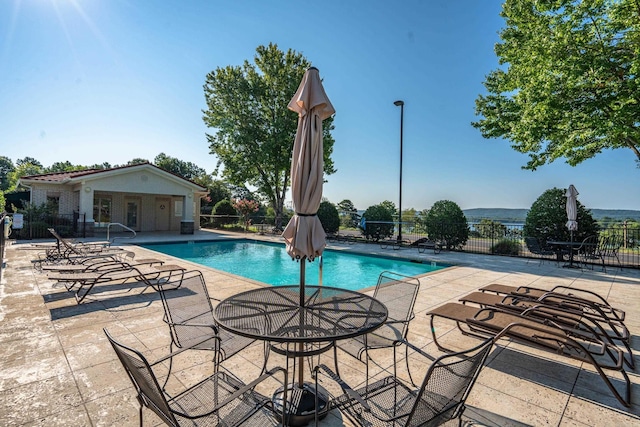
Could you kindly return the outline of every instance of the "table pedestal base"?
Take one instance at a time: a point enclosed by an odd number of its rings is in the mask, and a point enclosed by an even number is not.
[[[296,383],[290,383],[287,387],[286,417],[288,418],[288,425],[293,426],[305,426],[310,422],[314,421],[317,412],[319,420],[326,416],[330,409],[328,394],[320,386],[318,392],[318,402],[319,408],[315,407],[316,392],[314,384],[304,383],[302,388]],[[281,387],[275,391],[272,399],[276,412],[282,417],[282,401],[285,389]]]

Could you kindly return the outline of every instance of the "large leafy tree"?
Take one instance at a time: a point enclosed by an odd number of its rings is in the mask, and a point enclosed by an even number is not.
[[[203,175],[206,175],[206,171],[193,163],[184,161],[167,155],[164,153],[160,153],[155,157],[154,162],[155,165],[165,170],[180,176],[186,179],[193,180]]]
[[[566,190],[555,188],[544,191],[532,205],[527,215],[523,231],[524,235],[528,237],[536,237],[539,241],[543,243],[549,240],[569,241],[571,237],[570,232],[566,226],[567,221],[566,206]],[[580,241],[589,236],[597,234],[599,230],[599,226],[592,216],[590,211],[583,206],[578,199],[577,202],[577,214],[578,230],[574,232],[573,241]]]
[[[12,191],[17,189],[17,182],[21,177],[41,174],[45,171],[40,162],[30,157],[25,158],[17,161],[16,163],[17,165],[13,171],[8,175],[9,181],[9,190]]]
[[[346,228],[356,228],[360,222],[360,217],[358,214],[357,209],[351,200],[345,199],[337,204],[337,208],[340,216],[341,225]]]
[[[83,170],[87,167],[79,165],[74,165],[68,161],[62,162],[54,162],[50,167],[44,168],[44,173],[63,172],[67,172],[72,171]]]
[[[203,119],[206,125],[216,131],[207,135],[210,151],[218,157],[218,167],[223,166],[222,177],[232,184],[240,186],[248,185],[256,188],[274,210],[276,218],[276,228],[281,226],[285,196],[290,184],[291,154],[297,126],[297,115],[286,108],[295,92],[306,70],[311,64],[306,58],[291,49],[286,52],[281,51],[275,44],[257,47],[253,64],[246,60],[242,66],[228,66],[216,69],[207,75],[204,87],[207,109],[203,111]],[[331,135],[333,118],[329,118],[323,122],[324,172],[329,175],[335,172],[331,156],[334,141]]]
[[[560,158],[565,158],[567,163],[574,166],[606,149],[626,148],[632,150],[640,167],[640,84],[638,80],[640,69],[640,5],[637,0],[506,0],[501,14],[507,24],[500,34],[501,42],[496,45],[495,50],[502,67],[489,73],[484,83],[489,94],[479,96],[476,101],[476,113],[483,117],[472,124],[487,138],[507,138],[515,150],[529,154],[530,159],[524,168],[531,170]]]
[[[7,191],[10,186],[10,179],[9,175],[16,169],[11,159],[5,156],[0,156],[0,192]]]

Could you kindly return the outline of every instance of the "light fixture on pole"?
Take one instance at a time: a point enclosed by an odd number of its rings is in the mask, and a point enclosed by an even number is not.
[[[399,204],[398,231],[398,235],[397,240],[402,242],[402,176],[403,154],[403,125],[404,105],[404,101],[400,100],[394,102],[394,106],[400,106],[401,110],[400,121],[400,167],[399,190]]]

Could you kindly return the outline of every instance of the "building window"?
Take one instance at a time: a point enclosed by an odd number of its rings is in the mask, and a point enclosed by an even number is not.
[[[94,205],[93,214],[95,223],[95,227],[107,227],[111,220],[112,205],[112,201],[110,197],[99,196],[94,198]]]

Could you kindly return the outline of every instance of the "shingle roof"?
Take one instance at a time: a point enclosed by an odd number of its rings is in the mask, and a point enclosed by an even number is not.
[[[58,172],[28,176],[24,176],[19,179],[24,180],[37,181],[55,183],[60,183],[66,180],[80,177],[94,175],[102,173],[137,167],[146,165],[170,174],[185,181],[189,182],[202,188],[205,188],[191,180],[185,178],[181,176],[166,170],[147,162],[148,163],[141,163],[133,165],[129,165],[106,169],[89,169],[73,171]]]

